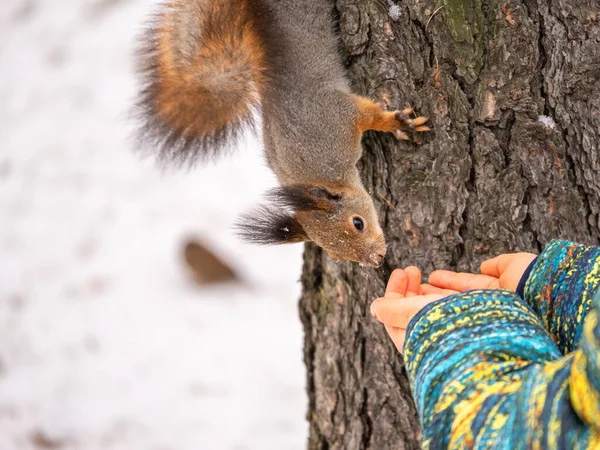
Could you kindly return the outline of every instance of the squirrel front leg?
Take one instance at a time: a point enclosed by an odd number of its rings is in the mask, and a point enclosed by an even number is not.
[[[385,111],[380,104],[362,96],[353,96],[353,100],[357,108],[358,114],[356,122],[356,126],[361,133],[368,130],[392,132],[396,138],[408,140],[408,135],[402,130],[423,132],[431,129],[424,125],[429,119],[425,117],[417,117],[413,119],[408,117],[413,111],[410,107],[400,111]]]

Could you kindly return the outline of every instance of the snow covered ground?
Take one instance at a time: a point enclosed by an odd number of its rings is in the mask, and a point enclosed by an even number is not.
[[[229,229],[238,214],[251,208],[274,180],[262,163],[256,144],[250,141],[233,160],[189,173],[162,172],[150,161],[142,161],[134,154],[127,115],[135,90],[132,55],[134,38],[153,3],[147,0],[3,0],[0,15],[0,450],[58,449],[107,450],[293,449],[305,447],[306,433],[302,331],[297,312],[302,247],[261,248],[240,244]],[[244,284],[199,289],[186,275],[179,250],[186,236],[200,236],[243,274]]]

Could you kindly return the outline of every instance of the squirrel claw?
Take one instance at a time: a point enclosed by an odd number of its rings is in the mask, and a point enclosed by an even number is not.
[[[408,115],[415,112],[411,108],[407,108],[402,111],[395,111],[394,117],[398,123],[397,128],[393,130],[393,133],[396,138],[400,140],[410,140],[409,135],[406,133],[409,131],[414,133],[431,131],[430,126],[424,125],[430,120],[426,117],[420,116],[413,119],[410,119]]]
[[[410,128],[410,124],[412,121],[409,117],[409,115],[405,113],[408,110],[406,109],[403,111],[395,111],[394,114],[395,119],[399,122],[400,122],[400,126],[404,126],[406,128]]]
[[[413,131],[425,124],[429,119],[426,117],[421,116],[414,119],[409,119],[407,112],[413,112],[413,110],[409,108],[402,111],[395,111],[395,118],[399,123],[398,128]],[[429,131],[425,129],[421,131]]]
[[[422,117],[418,117],[412,121],[415,126],[419,126],[425,124],[429,119],[426,117],[420,116]]]
[[[401,130],[398,129],[393,131],[394,136],[399,140],[409,140],[409,136]]]

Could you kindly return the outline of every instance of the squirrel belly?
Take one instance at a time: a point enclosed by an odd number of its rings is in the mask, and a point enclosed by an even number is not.
[[[425,117],[409,118],[413,110],[385,111],[379,103],[351,93],[339,52],[333,17],[333,0],[169,0],[155,17],[146,36],[140,56],[140,70],[143,80],[138,107],[142,119],[141,136],[145,144],[157,148],[160,157],[185,163],[216,157],[232,143],[245,126],[254,124],[254,110],[261,110],[266,160],[282,185],[267,194],[268,202],[239,221],[240,235],[251,242],[270,244],[313,241],[335,258],[359,262],[371,266],[380,266],[386,252],[385,240],[372,199],[363,186],[356,165],[362,154],[361,137],[365,130],[392,132],[398,139],[408,139],[408,132],[428,131]]]

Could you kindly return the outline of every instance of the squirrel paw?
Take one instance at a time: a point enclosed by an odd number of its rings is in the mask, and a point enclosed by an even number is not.
[[[387,111],[382,103],[376,103],[367,98],[358,96],[353,96],[358,111],[356,126],[361,133],[370,130],[389,132],[393,133],[397,139],[409,140],[408,132],[416,133],[421,132],[430,131],[430,128],[424,124],[430,119],[426,117],[417,116],[411,107],[403,110],[391,111]]]
[[[397,123],[392,132],[397,139],[409,140],[409,136],[404,130],[415,132],[422,132],[431,131],[431,128],[425,125],[429,118],[420,116],[413,119],[409,118],[410,114],[414,114],[414,110],[411,108],[407,108],[403,110],[394,112],[394,118]]]

